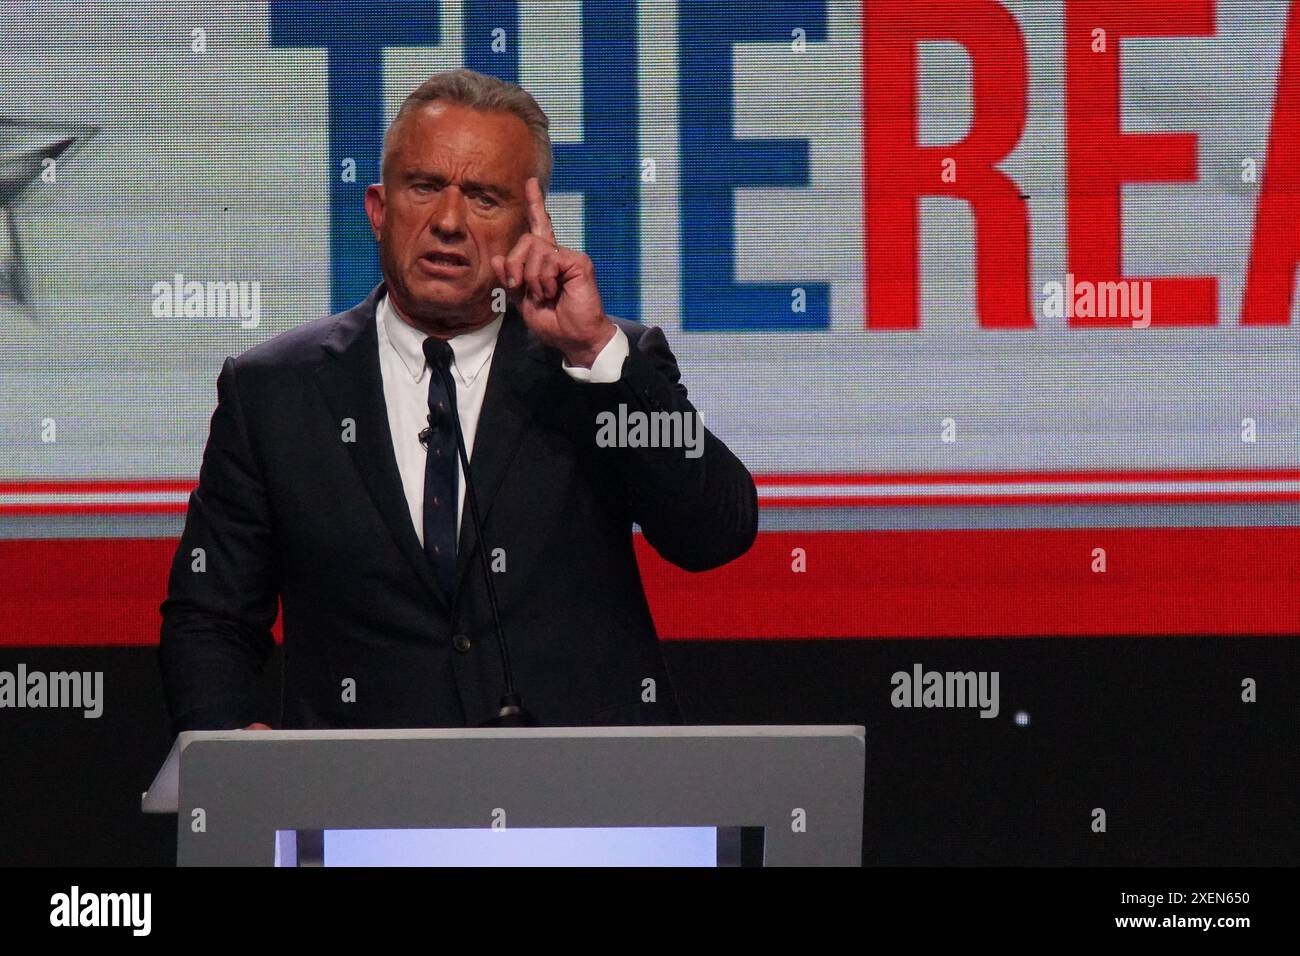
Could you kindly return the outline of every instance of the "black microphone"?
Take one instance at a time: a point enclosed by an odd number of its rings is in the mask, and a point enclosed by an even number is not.
[[[495,587],[488,559],[482,524],[475,493],[463,434],[457,412],[450,415],[454,425],[458,452],[466,484],[466,499],[469,505],[480,563],[498,643],[505,688],[496,714],[480,723],[480,727],[536,727],[540,725],[536,717],[523,706],[521,698],[514,686],[507,644],[501,619]],[[455,384],[448,368],[438,364],[435,371],[442,376],[449,395],[455,396]],[[419,440],[427,449],[432,427],[432,413],[427,419],[430,425],[419,433]]]

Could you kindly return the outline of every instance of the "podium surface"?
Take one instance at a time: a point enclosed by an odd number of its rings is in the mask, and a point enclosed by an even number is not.
[[[141,804],[145,813],[177,813],[178,865],[275,865],[285,834],[320,834],[329,831],[544,828],[718,828],[719,841],[761,833],[761,865],[861,865],[866,730],[861,726],[724,725],[542,728],[459,728],[280,731],[201,731],[181,733]]]

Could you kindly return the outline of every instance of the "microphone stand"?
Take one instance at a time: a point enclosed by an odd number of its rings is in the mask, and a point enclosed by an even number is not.
[[[523,706],[521,697],[514,687],[512,671],[496,593],[483,536],[483,529],[471,475],[469,462],[458,412],[450,416],[453,420],[459,456],[466,483],[466,495],[476,539],[475,546],[478,552],[497,640],[506,690],[499,703],[497,713],[480,723],[480,727],[540,727],[537,718]],[[436,370],[442,376],[449,395],[455,396],[455,383],[448,368],[440,366]]]

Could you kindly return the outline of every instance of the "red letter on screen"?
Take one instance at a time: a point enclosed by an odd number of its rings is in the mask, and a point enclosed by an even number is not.
[[[966,200],[973,210],[976,246],[977,307],[981,327],[1022,328],[1034,326],[1029,293],[1029,232],[1027,210],[1018,185],[995,166],[1013,150],[1025,128],[1028,78],[1024,40],[1017,20],[997,0],[870,0],[864,4],[864,135],[867,329],[917,329],[919,322],[919,203],[921,196],[949,196]],[[925,41],[952,41],[961,44],[971,57],[973,118],[968,134],[956,144],[922,147],[918,142],[918,43]]]
[[[1300,123],[1300,6],[1292,5],[1285,37],[1262,190],[1258,206],[1240,323],[1244,325],[1288,325],[1294,292],[1297,262],[1300,258],[1300,238],[1297,234],[1297,225],[1300,221]]]
[[[1066,125],[1068,262],[1075,281],[1114,282],[1122,279],[1121,187],[1124,182],[1183,182],[1197,179],[1197,136],[1192,133],[1165,134],[1121,133],[1120,68],[1120,38],[1128,36],[1214,35],[1214,0],[1068,0],[1066,10]],[[1217,320],[1217,277],[1151,277],[1150,320],[1151,325],[1215,325]],[[1131,316],[1088,317],[1071,316],[1071,326],[1132,326]],[[1093,52],[1097,41],[1104,42],[1104,51]]]

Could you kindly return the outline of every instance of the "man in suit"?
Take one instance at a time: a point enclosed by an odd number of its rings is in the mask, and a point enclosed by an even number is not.
[[[598,415],[638,412],[695,414],[662,331],[605,315],[590,258],[557,244],[542,200],[552,164],[546,116],[521,88],[465,69],[436,75],[408,97],[386,134],[380,183],[367,188],[366,208],[379,248],[383,279],[360,305],[275,337],[223,364],[209,438],[163,601],[160,660],[173,729],[264,728],[271,715],[258,713],[254,686],[272,648],[278,598],[283,615],[284,667],[278,726],[285,728],[474,726],[496,714],[505,684],[453,426],[461,423],[515,682],[525,707],[544,725],[667,724],[683,720],[642,588],[631,540],[634,522],[662,557],[689,571],[713,569],[746,552],[757,534],[756,490],[749,472],[721,441],[703,428],[702,454],[682,447],[612,447],[597,438]]]

